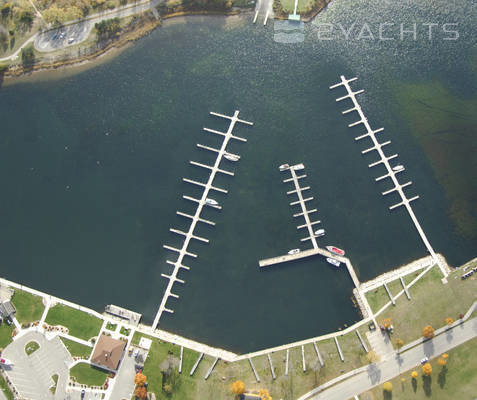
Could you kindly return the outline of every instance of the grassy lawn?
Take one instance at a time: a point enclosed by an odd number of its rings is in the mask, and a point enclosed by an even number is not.
[[[14,400],[14,396],[9,387],[3,376],[0,373],[0,388],[1,390],[8,400]]]
[[[30,341],[25,347],[25,351],[27,355],[31,355],[33,353],[37,350],[38,350],[40,346],[39,345],[38,343],[34,341]]]
[[[438,268],[434,267],[409,289],[412,300],[408,301],[404,294],[396,300],[396,307],[391,306],[378,317],[378,323],[385,318],[390,318],[395,330],[393,341],[397,338],[401,338],[406,343],[421,337],[422,328],[429,323],[436,329],[445,325],[444,318],[451,317],[456,321],[461,313],[465,313],[473,302],[477,300],[477,277],[473,276],[463,282],[460,278],[462,271],[455,271],[449,275],[447,284],[441,284],[441,274]]]
[[[432,399],[439,400],[472,399],[476,398],[477,394],[477,389],[475,379],[477,376],[477,338],[473,339],[448,352],[449,356],[448,363],[444,368],[437,365],[437,358],[430,361],[433,369],[430,381],[426,382],[422,379],[421,367],[415,369],[420,375],[415,381],[414,386],[410,370],[390,381],[393,386],[392,397],[387,397],[388,399],[397,400],[417,400]],[[360,396],[362,400],[371,399],[379,400],[387,398],[383,395],[382,385],[374,388],[369,392]],[[401,382],[401,378],[405,378],[406,382]]]
[[[1,348],[5,348],[8,344],[12,342],[12,338],[11,336],[14,329],[14,328],[13,324],[9,326],[8,326],[4,321],[0,327],[0,346]]]
[[[12,297],[12,301],[17,311],[15,315],[20,324],[35,322],[40,320],[45,307],[42,302],[42,298],[24,291],[16,289]]]
[[[92,348],[73,341],[64,338],[60,338],[63,342],[67,348],[73,358],[74,357],[89,358],[90,355],[93,349]]]
[[[384,286],[381,286],[376,289],[374,289],[366,293],[365,295],[371,308],[373,312],[377,312],[380,309],[386,304],[390,301],[389,297],[386,292]]]
[[[311,7],[312,3],[310,0],[298,0],[297,11],[298,14],[307,12],[308,7]],[[284,10],[288,10],[290,14],[292,14],[294,9],[295,0],[280,0]]]
[[[220,360],[206,382],[204,377],[214,360],[205,355],[192,378],[189,374],[199,354],[184,348],[183,371],[173,389],[172,395],[166,398],[173,400],[206,399],[210,398],[225,399],[233,399],[230,389],[231,384],[238,379],[243,380],[248,389],[268,388],[273,398],[288,400],[295,399],[317,385],[341,374],[366,364],[365,353],[355,333],[353,332],[338,339],[345,358],[344,364],[339,358],[334,341],[319,342],[318,346],[325,363],[325,368],[320,368],[316,353],[312,344],[305,346],[305,358],[307,371],[303,372],[302,364],[301,347],[290,349],[290,355],[289,376],[284,376],[286,355],[285,350],[271,355],[277,379],[273,380],[271,375],[268,358],[264,356],[254,358],[253,362],[262,382],[258,384],[247,360],[233,363],[226,363]],[[162,375],[158,366],[168,355],[169,350],[179,359],[180,347],[167,343],[161,343],[156,339],[151,338],[153,342],[143,371],[148,378],[149,390],[160,396],[166,396],[162,390]],[[142,334],[134,334],[133,343],[138,343]]]
[[[116,327],[117,329],[117,324],[114,324],[110,322],[107,322],[106,327],[106,329],[111,331],[115,331]]]
[[[77,382],[89,386],[102,386],[109,374],[109,373],[100,369],[85,363],[79,363],[70,369],[70,376],[75,377]]]
[[[99,332],[102,325],[102,320],[85,312],[80,311],[67,306],[59,304],[49,309],[45,322],[50,325],[61,325],[67,327],[70,335],[86,340],[98,335]]]
[[[121,327],[120,329],[120,333],[125,336],[129,336],[129,335],[131,331],[131,330],[124,327]]]

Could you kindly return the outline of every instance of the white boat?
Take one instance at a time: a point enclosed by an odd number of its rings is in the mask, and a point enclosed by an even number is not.
[[[297,249],[293,249],[287,252],[291,255],[296,254],[300,252],[300,250],[298,247]]]
[[[289,169],[289,164],[283,164],[279,166],[279,170],[281,171],[285,171],[285,170]]]
[[[295,171],[302,170],[305,168],[305,167],[303,163],[299,163],[301,164],[298,164],[294,166],[293,167],[293,168]]]
[[[394,172],[398,172],[404,170],[404,166],[399,164],[400,165],[397,165],[392,168]]]
[[[5,358],[0,358],[0,363],[1,365],[10,366],[14,364],[9,360]]]
[[[325,235],[325,230],[323,229],[319,229],[314,232],[315,237],[317,237]]]
[[[228,159],[227,160],[235,162],[239,160],[240,158],[240,156],[234,154],[228,153],[224,153],[224,158]]]
[[[326,261],[331,264],[335,266],[335,267],[339,267],[341,263],[337,260],[333,258],[328,258],[330,257],[326,258]]]
[[[206,198],[205,203],[208,205],[214,206],[218,206],[220,204],[215,200],[210,198]]]

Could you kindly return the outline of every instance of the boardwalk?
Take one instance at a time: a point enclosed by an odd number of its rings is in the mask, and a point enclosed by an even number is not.
[[[370,148],[362,151],[362,155],[372,151],[377,151],[379,156],[379,160],[373,163],[369,164],[369,168],[382,164],[386,167],[387,173],[377,178],[376,181],[388,178],[392,179],[393,187],[389,190],[383,192],[382,195],[386,195],[395,192],[399,194],[401,201],[389,207],[390,211],[403,205],[406,208],[424,244],[434,260],[439,266],[445,278],[448,276],[448,271],[440,261],[429,242],[418,220],[414,213],[410,203],[420,197],[418,195],[408,199],[403,190],[404,187],[408,186],[413,183],[410,181],[400,185],[396,175],[404,170],[404,167],[400,166],[391,167],[389,160],[397,158],[397,153],[387,157],[381,149],[392,142],[390,141],[379,143],[376,137],[376,133],[382,132],[384,128],[373,130],[363,112],[361,107],[356,99],[356,95],[364,92],[364,90],[353,92],[349,84],[358,78],[347,79],[341,74],[341,82],[331,86],[330,89],[344,86],[348,94],[335,100],[338,102],[349,98],[353,103],[353,107],[341,113],[345,114],[356,111],[361,119],[348,125],[351,127],[361,124],[365,126],[367,133],[366,133],[355,138],[356,141],[369,137],[373,144]]]
[[[170,231],[177,234],[185,237],[182,247],[179,249],[166,245],[162,246],[168,250],[179,253],[176,261],[167,260],[167,263],[173,266],[173,272],[169,275],[161,274],[164,278],[168,279],[168,283],[152,326],[153,330],[157,328],[161,317],[164,312],[174,313],[172,309],[165,307],[169,297],[180,298],[177,294],[172,293],[172,287],[175,282],[184,283],[184,280],[178,278],[178,273],[180,269],[191,269],[182,263],[186,256],[197,258],[196,254],[188,252],[189,242],[194,239],[208,244],[208,239],[200,237],[194,234],[195,229],[198,222],[214,225],[214,223],[200,217],[203,207],[207,205],[217,209],[221,209],[220,205],[208,197],[210,190],[219,191],[223,193],[227,192],[226,190],[213,186],[214,179],[217,173],[233,176],[234,173],[218,167],[225,155],[237,161],[241,156],[229,153],[225,150],[231,139],[246,142],[246,139],[233,135],[233,130],[237,122],[249,125],[253,125],[253,123],[239,119],[239,111],[235,111],[233,117],[213,112],[209,114],[230,120],[230,122],[227,132],[222,132],[212,129],[202,128],[207,132],[223,136],[223,141],[220,149],[218,149],[198,144],[200,148],[217,153],[217,157],[213,166],[191,161],[189,164],[210,170],[210,174],[206,184],[189,179],[184,178],[184,182],[203,187],[203,192],[201,198],[197,199],[189,196],[182,196],[187,200],[197,203],[197,207],[194,216],[178,211],[178,215],[191,219],[191,223],[187,232],[171,228]]]

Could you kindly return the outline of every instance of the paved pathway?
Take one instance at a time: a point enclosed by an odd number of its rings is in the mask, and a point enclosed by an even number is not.
[[[402,373],[411,369],[419,367],[421,359],[425,356],[432,358],[437,356],[467,341],[477,337],[477,317],[469,320],[440,335],[413,348],[400,355],[395,352],[385,360],[377,364],[372,364],[360,373],[342,382],[323,390],[317,388],[297,400],[303,400],[307,399],[314,400],[326,399],[327,400],[339,400],[348,399],[397,376]]]

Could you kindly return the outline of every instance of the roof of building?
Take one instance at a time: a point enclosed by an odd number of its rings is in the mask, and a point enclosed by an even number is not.
[[[118,369],[119,363],[127,343],[122,340],[115,339],[103,333],[99,338],[96,343],[92,357],[91,362],[99,366],[103,366],[107,369],[115,371]]]
[[[16,312],[16,310],[12,303],[10,301],[6,301],[0,304],[0,316],[3,318],[9,317]]]

